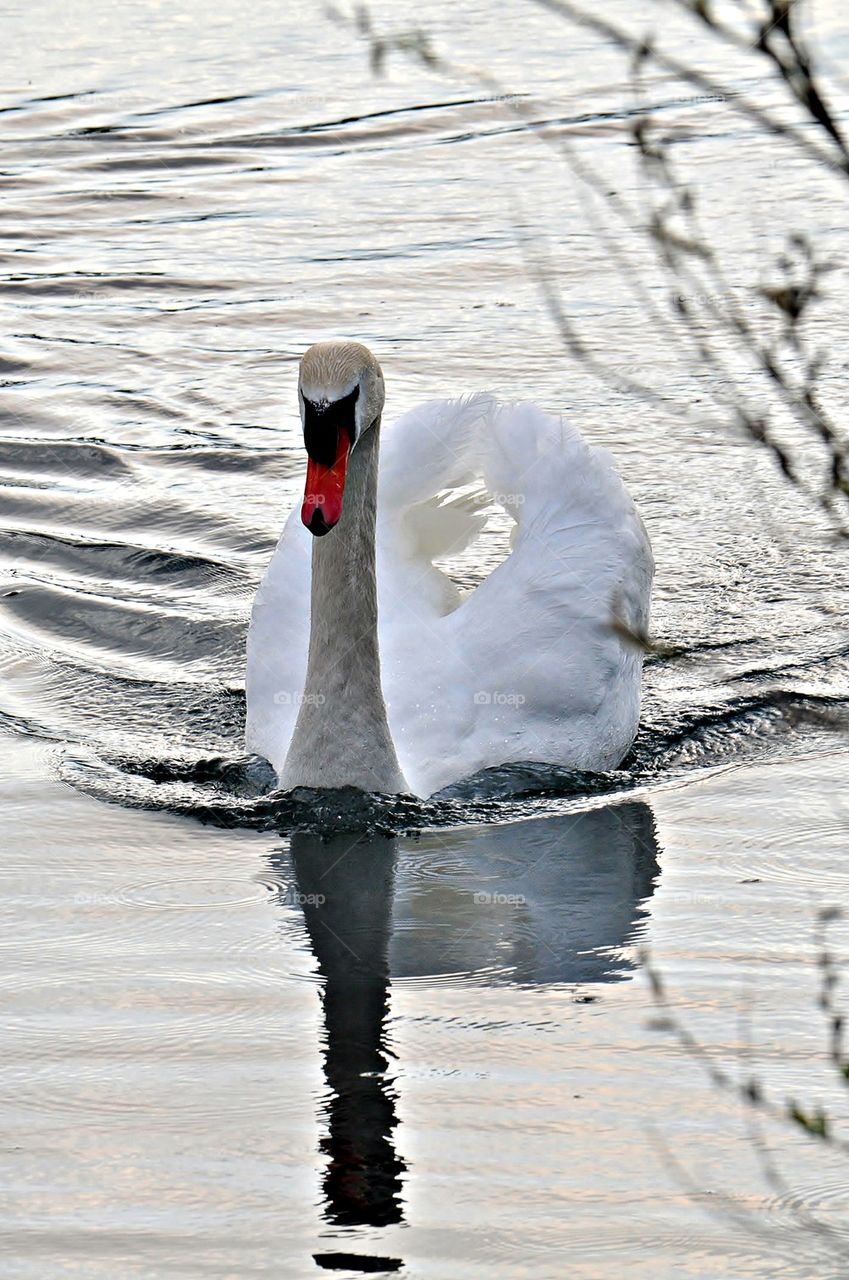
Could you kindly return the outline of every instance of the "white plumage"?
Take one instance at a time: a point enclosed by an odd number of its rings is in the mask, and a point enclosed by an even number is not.
[[[378,631],[382,681],[391,733],[403,774],[413,791],[424,796],[486,767],[521,761],[540,761],[585,771],[616,767],[634,739],[639,719],[642,653],[613,622],[616,616],[638,635],[647,630],[653,561],[645,528],[605,449],[589,446],[573,426],[528,404],[501,404],[483,393],[465,400],[428,402],[381,431],[377,516]],[[254,604],[248,640],[247,685],[247,746],[282,771],[305,686],[310,628],[311,535],[294,510],[287,521]],[[516,521],[510,555],[465,598],[432,560],[464,549],[481,528],[481,488]]]

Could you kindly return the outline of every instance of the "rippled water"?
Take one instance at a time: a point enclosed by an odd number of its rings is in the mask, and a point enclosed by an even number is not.
[[[832,1244],[846,1234],[847,1166],[792,1133],[770,1132],[786,1181],[771,1180],[740,1114],[669,1037],[649,1029],[652,1001],[637,951],[648,942],[694,1029],[727,1065],[747,1055],[778,1093],[833,1098],[816,1000],[814,911],[846,900],[846,752],[836,730],[847,708],[846,553],[761,456],[722,429],[712,405],[728,388],[654,330],[620,280],[585,193],[538,136],[568,140],[621,197],[640,197],[628,126],[635,105],[623,61],[588,35],[556,41],[546,14],[520,5],[494,24],[483,6],[385,10],[386,22],[426,21],[459,63],[483,62],[531,109],[533,131],[468,75],[448,80],[400,59],[378,80],[353,32],[308,7],[45,3],[9,15],[1,106],[4,335],[0,359],[0,785],[4,807],[4,1188],[13,1212],[0,1231],[4,1276],[291,1276],[376,1269],[425,1276],[797,1276],[839,1274]],[[331,333],[357,337],[376,349],[387,373],[389,416],[429,396],[484,388],[565,411],[613,451],[647,521],[658,563],[653,629],[665,648],[647,664],[644,725],[631,756],[615,774],[587,779],[532,767],[490,772],[425,803],[273,795],[268,777],[241,753],[244,633],[251,598],[303,474],[295,404],[296,360],[308,342]],[[741,281],[786,230],[787,207],[831,254],[845,252],[843,189],[789,152],[777,164],[765,140],[726,109],[662,78],[647,87],[705,198],[703,215]],[[669,398],[667,412],[604,387],[566,357],[523,260],[517,230],[547,242],[570,314],[623,373],[637,370]],[[504,554],[497,518],[454,575],[473,583]],[[838,352],[848,335],[838,286],[818,306],[819,331]],[[637,231],[617,230],[658,306],[668,298]],[[835,58],[847,42],[839,9],[820,4],[810,20]],[[741,54],[734,83],[766,94]],[[825,385],[842,411],[840,360]]]

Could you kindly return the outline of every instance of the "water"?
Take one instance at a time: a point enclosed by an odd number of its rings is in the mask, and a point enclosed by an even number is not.
[[[795,1131],[767,1125],[776,1175],[744,1113],[652,1019],[657,1010],[639,956],[647,945],[688,1025],[725,1067],[758,1074],[775,1094],[846,1108],[828,1070],[826,1029],[817,1008],[816,909],[845,902],[846,553],[768,462],[723,428],[717,409],[729,385],[661,336],[620,281],[581,184],[468,75],[450,81],[399,59],[376,81],[352,32],[306,7],[55,5],[47,1],[10,15],[0,111],[5,186],[0,523],[0,786],[5,814],[3,972],[4,1276],[295,1276],[375,1270],[420,1276],[545,1277],[838,1275],[847,1238],[846,1162]],[[571,413],[592,439],[610,446],[647,522],[658,562],[653,629],[665,650],[647,663],[644,728],[622,770],[598,779],[533,768],[496,771],[424,803],[276,797],[264,772],[241,755],[244,630],[251,597],[303,475],[294,399],[296,360],[307,343],[330,334],[358,337],[378,351],[387,375],[389,416],[429,396],[485,388]],[[480,7],[385,11],[385,22],[426,21],[459,63],[484,62],[625,199],[643,198],[628,132],[632,98],[625,65],[586,33],[558,43],[545,14],[519,6],[496,25]],[[728,111],[658,77],[646,89],[703,194],[702,216],[741,289],[794,220],[835,256],[846,250],[841,185],[787,151],[779,165],[759,134]],[[548,244],[570,312],[619,372],[644,376],[669,399],[665,411],[604,386],[567,358],[524,264],[517,231]],[[504,554],[504,530],[496,518],[454,576],[470,585]],[[637,233],[616,231],[661,309],[670,291]],[[847,327],[836,286],[817,308],[817,333],[839,352]],[[847,39],[840,10],[822,3],[810,19],[835,58]],[[724,65],[738,86],[767,94],[744,56]],[[840,360],[825,372],[831,411],[843,410]]]

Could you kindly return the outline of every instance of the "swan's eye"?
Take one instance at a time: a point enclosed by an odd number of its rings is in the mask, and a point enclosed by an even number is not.
[[[340,431],[345,431],[352,446],[356,439],[356,407],[360,389],[358,384],[348,395],[332,401],[312,401],[304,397],[304,441],[307,453],[314,461],[326,466],[332,466],[336,457]]]

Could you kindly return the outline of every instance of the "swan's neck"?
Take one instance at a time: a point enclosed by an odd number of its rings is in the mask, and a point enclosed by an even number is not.
[[[407,791],[390,734],[380,680],[375,552],[375,532],[379,438],[377,425],[363,436],[350,456],[342,518],[327,535],[313,539],[310,643],[304,696],[281,777],[281,786],[337,787],[352,786],[366,791],[394,793]]]

